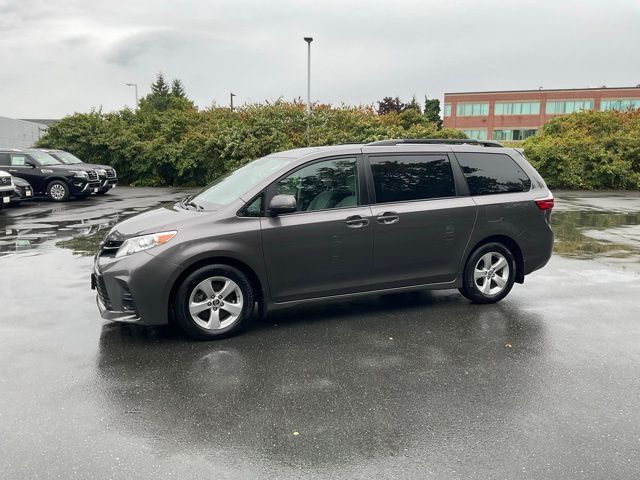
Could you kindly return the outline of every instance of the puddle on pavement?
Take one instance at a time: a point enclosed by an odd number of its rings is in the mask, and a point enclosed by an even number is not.
[[[640,211],[627,213],[615,213],[603,211],[584,210],[572,211],[565,210],[552,213],[552,225],[555,236],[555,243],[554,252],[561,255],[579,258],[592,258],[596,256],[606,256],[616,258],[622,258],[640,254]]]
[[[126,204],[126,208],[119,205],[126,202],[113,201],[99,204],[61,206],[56,205],[50,206],[44,210],[36,208],[32,210],[16,211],[17,215],[0,218],[0,257],[19,253],[43,253],[50,248],[64,248],[72,250],[74,254],[92,256],[96,253],[99,244],[113,225],[139,213],[162,206],[169,206],[186,193],[159,194],[156,198],[132,198]]]

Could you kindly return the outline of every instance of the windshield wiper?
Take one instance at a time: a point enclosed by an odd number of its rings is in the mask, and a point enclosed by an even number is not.
[[[189,201],[182,204],[185,206],[190,207],[194,207],[197,211],[201,211],[205,209],[204,208],[202,205],[196,204],[196,203],[192,201]]]

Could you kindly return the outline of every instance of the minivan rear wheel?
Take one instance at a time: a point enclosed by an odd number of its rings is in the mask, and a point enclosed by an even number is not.
[[[516,263],[513,255],[508,248],[498,242],[492,242],[478,247],[469,257],[464,268],[463,285],[459,290],[463,295],[474,303],[485,304],[498,302],[508,294],[513,286],[516,274]]]
[[[238,332],[252,314],[254,306],[254,296],[250,282],[240,270],[227,265],[218,264],[202,267],[188,275],[177,291],[175,301],[176,320],[185,333],[193,338],[203,340],[224,337]]]

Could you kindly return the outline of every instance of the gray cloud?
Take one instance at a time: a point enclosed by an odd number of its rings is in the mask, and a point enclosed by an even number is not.
[[[368,104],[388,95],[441,96],[444,91],[566,87],[638,84],[640,80],[634,49],[640,42],[640,3],[636,0],[605,2],[598,0],[461,0],[449,3],[438,0],[324,0],[320,2],[289,0],[183,0],[179,2],[160,2],[153,0],[0,0],[0,62],[13,68],[0,70],[0,115],[23,117],[54,117],[103,105],[105,112],[132,103],[132,91],[123,84],[137,82],[143,95],[160,69],[170,78],[182,78],[190,96],[201,106],[227,103],[230,90],[238,94],[238,103],[306,95],[306,49],[301,37],[312,34],[312,97],[322,102]]]
[[[117,41],[105,52],[104,57],[107,62],[126,67],[135,64],[142,56],[161,56],[172,55],[194,41],[193,35],[183,33],[179,31],[162,30],[160,31],[154,31],[142,32],[127,36]]]

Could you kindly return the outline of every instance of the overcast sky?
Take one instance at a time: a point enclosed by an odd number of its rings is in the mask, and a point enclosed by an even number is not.
[[[369,104],[387,95],[423,98],[425,94],[440,98],[447,91],[637,85],[640,81],[640,0],[512,0],[452,0],[378,1],[330,0],[288,1],[272,0],[234,1],[90,0],[0,0],[0,116],[31,118],[55,118],[101,106],[106,112],[134,104],[134,91],[124,83],[138,82],[141,96],[147,93],[156,73],[161,70],[169,79],[181,78],[188,94],[202,109],[212,104],[227,105],[230,91],[237,93],[236,102],[240,103],[306,96],[306,45],[301,37],[312,36],[312,99],[330,103]]]

